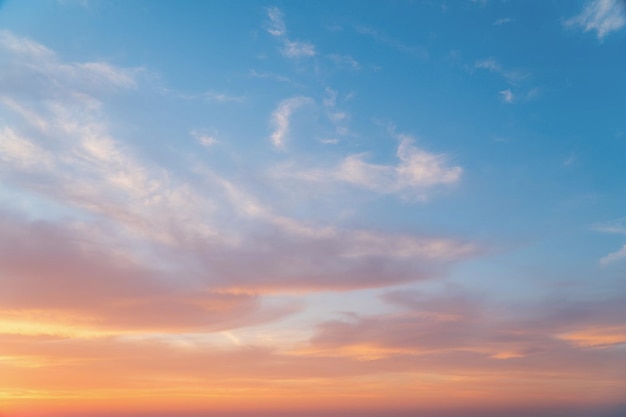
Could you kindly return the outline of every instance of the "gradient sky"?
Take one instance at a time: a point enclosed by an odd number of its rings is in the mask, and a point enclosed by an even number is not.
[[[0,417],[108,416],[482,416],[623,416],[626,409],[626,3],[620,0],[326,1],[188,1],[6,0],[0,3]]]

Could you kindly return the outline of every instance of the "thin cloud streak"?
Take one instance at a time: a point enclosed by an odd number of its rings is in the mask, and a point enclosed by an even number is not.
[[[580,14],[569,19],[564,22],[565,27],[576,27],[585,32],[595,31],[599,40],[603,40],[608,34],[621,30],[626,24],[626,7],[623,1],[617,0],[590,0]]]
[[[308,104],[315,103],[310,97],[304,97],[300,96],[284,100],[280,103],[272,115],[272,123],[275,129],[270,138],[274,147],[278,149],[285,149],[286,145],[287,136],[289,132],[291,115],[298,109]]]
[[[267,14],[270,21],[269,26],[267,29],[268,33],[278,39],[283,43],[283,47],[281,49],[281,54],[286,57],[293,59],[307,58],[315,56],[316,54],[315,46],[309,42],[291,39],[286,36],[287,32],[286,26],[284,22],[284,13],[277,7],[271,7],[267,9]]]

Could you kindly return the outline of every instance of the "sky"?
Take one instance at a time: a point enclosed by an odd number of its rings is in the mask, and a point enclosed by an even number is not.
[[[0,0],[0,417],[260,416],[461,417],[619,417],[626,414],[626,29],[626,2],[621,0],[295,1]]]

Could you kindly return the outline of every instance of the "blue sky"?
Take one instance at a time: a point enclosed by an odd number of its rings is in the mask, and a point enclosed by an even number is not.
[[[626,5],[620,0],[556,1],[463,1],[317,2],[13,1],[0,2],[0,217],[1,243],[9,255],[0,256],[1,285],[8,289],[0,308],[24,326],[22,352],[43,349],[35,337],[69,335],[77,343],[98,336],[124,343],[137,339],[210,341],[219,351],[249,346],[271,348],[277,356],[349,357],[354,347],[367,347],[374,361],[412,352],[474,352],[496,361],[519,357],[521,369],[540,370],[532,355],[581,355],[579,371],[595,360],[607,364],[624,357],[626,329],[619,306],[626,296],[626,77]],[[458,342],[447,325],[421,322],[430,315],[476,317],[476,335]],[[509,343],[497,335],[507,327],[523,326],[528,337]],[[625,388],[626,380],[599,371],[593,377],[616,389]],[[432,342],[397,339],[408,327]],[[25,388],[12,381],[0,387],[6,394]],[[432,372],[451,372],[435,357]],[[614,402],[613,390],[607,389],[599,401]],[[16,334],[5,322],[3,338]],[[493,368],[487,361],[469,373]],[[371,374],[395,372],[382,366]]]

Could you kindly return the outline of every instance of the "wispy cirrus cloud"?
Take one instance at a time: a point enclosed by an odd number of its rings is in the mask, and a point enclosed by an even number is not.
[[[149,266],[121,250],[114,251],[107,247],[97,234],[102,231],[80,222],[60,223],[44,221],[31,222],[20,216],[0,212],[0,273],[0,285],[4,289],[0,297],[0,310],[3,317],[0,321],[0,333],[7,325],[7,321],[36,321],[42,326],[30,328],[27,324],[7,332],[44,334],[47,323],[52,334],[67,332],[80,334],[83,328],[104,332],[121,333],[131,331],[156,332],[212,332],[265,322],[294,311],[294,305],[262,308],[259,297],[249,294],[213,291],[207,284],[197,284],[188,270],[186,279],[180,279],[177,272],[157,265]]]
[[[467,67],[467,70],[472,73],[477,70],[487,71],[502,78],[510,87],[499,91],[498,92],[504,102],[510,104],[519,101],[531,100],[537,96],[540,89],[536,87],[528,89],[523,89],[523,84],[531,75],[529,71],[507,69],[494,57],[487,58],[475,61],[471,67]]]
[[[153,275],[156,280],[168,280],[169,273],[154,272],[148,265],[155,265],[175,272],[181,283],[194,282],[205,291],[229,291],[237,287],[252,291],[279,291],[365,288],[432,278],[447,265],[478,253],[477,245],[461,240],[434,236],[406,235],[310,224],[281,213],[280,208],[249,191],[245,185],[233,181],[196,160],[181,174],[146,158],[140,147],[121,140],[113,134],[107,121],[106,106],[99,92],[90,92],[84,84],[60,77],[52,66],[52,71],[41,73],[39,78],[70,93],[61,96],[49,89],[25,90],[3,98],[5,114],[12,116],[0,126],[0,179],[28,195],[35,195],[67,207],[75,218],[70,238],[59,239],[59,247],[75,253],[72,240],[84,240],[124,254],[133,275]],[[406,143],[400,146],[399,154],[404,163],[396,168],[362,166],[362,172],[341,171],[342,180],[359,184],[371,169],[395,176],[399,184],[454,182],[457,170],[443,172],[444,178],[429,178],[418,165],[425,159],[431,169],[440,166]],[[280,102],[272,117],[275,129],[271,139],[274,146],[283,148],[288,137],[292,112],[313,102],[311,98],[298,96]],[[215,138],[193,128],[189,133],[204,146],[215,145]],[[25,84],[31,75],[30,61],[14,79]],[[51,53],[40,55],[38,69],[50,67]],[[37,248],[26,245],[24,250],[34,259],[43,256]],[[52,230],[70,229],[70,223],[52,224]],[[33,50],[44,50],[38,44],[28,41]],[[12,59],[16,68],[20,68],[20,59]],[[379,187],[390,185],[379,178]],[[86,256],[85,271],[92,259]],[[334,99],[328,96],[328,105],[332,107]],[[18,234],[27,234],[25,225]],[[10,274],[16,279],[22,279],[20,274]],[[64,267],[68,256],[57,267]],[[138,285],[149,280],[136,279]],[[146,288],[148,298],[155,295]]]
[[[351,70],[357,70],[361,69],[361,64],[350,55],[334,54],[328,54],[328,58],[336,64],[339,68],[345,68]]]
[[[287,36],[287,31],[284,19],[284,14],[279,8],[274,6],[267,9],[267,13],[269,20],[267,28],[267,32],[271,35],[279,39],[284,44],[280,51],[286,57],[295,59],[312,57],[316,55],[315,47],[312,43],[304,41],[291,39]]]
[[[102,92],[120,88],[122,89],[133,88],[137,86],[136,75],[142,72],[141,68],[126,69],[113,66],[105,62],[82,62],[70,63],[62,62],[53,51],[40,44],[25,38],[18,37],[7,31],[0,31],[0,47],[4,52],[0,59],[0,64],[4,67],[3,78],[0,82],[1,89],[5,94],[18,93],[27,88],[31,91],[40,91],[42,95],[47,94],[54,94],[58,95],[72,93],[61,88],[66,84],[71,82],[77,89],[93,92],[98,91]],[[32,76],[27,84],[24,70]],[[49,83],[51,79],[58,80],[58,84]]]
[[[622,248],[605,256],[600,259],[600,264],[604,266],[626,259],[626,246],[625,244]]]
[[[509,23],[513,21],[513,19],[509,18],[499,18],[493,23],[494,25],[499,26]]]
[[[603,40],[608,34],[621,30],[626,24],[626,6],[624,2],[619,0],[589,0],[580,14],[564,21],[565,27],[577,27],[585,32],[595,31],[599,40]]]
[[[589,226],[590,230],[602,233],[626,235],[626,218],[619,218],[609,221],[596,223]],[[618,250],[608,254],[599,260],[600,265],[605,266],[626,259],[626,245]]]
[[[499,92],[499,93],[502,97],[503,100],[507,103],[512,103],[514,100],[514,95],[510,89],[506,89]]]
[[[347,124],[350,118],[349,113],[338,108],[337,103],[338,92],[331,88],[327,87],[324,94],[323,105],[327,116],[331,123],[333,124],[335,131],[334,133],[340,136],[348,135],[349,131]]]
[[[197,140],[200,145],[207,147],[211,147],[221,142],[217,139],[216,139],[214,135],[211,135],[203,131],[194,129],[190,131],[190,135]]]
[[[284,149],[286,144],[287,137],[290,127],[290,117],[295,111],[305,105],[314,103],[312,98],[300,96],[284,100],[281,102],[272,114],[271,122],[274,127],[274,131],[271,135],[270,140],[274,147],[278,149]]]
[[[282,51],[283,55],[292,58],[311,57],[315,55],[316,53],[314,45],[308,42],[298,41],[291,41],[287,39],[284,44]]]
[[[424,46],[418,45],[409,45],[387,34],[387,33],[370,26],[360,25],[355,27],[356,32],[362,35],[368,36],[378,43],[389,47],[405,54],[417,57],[423,59],[427,59],[429,55],[427,50]]]
[[[208,91],[203,94],[204,98],[210,101],[214,101],[224,103],[229,102],[236,103],[245,101],[245,97],[241,96],[236,96],[224,93],[220,93],[212,91]]]
[[[274,6],[267,9],[267,13],[269,20],[267,31],[273,36],[279,37],[286,34],[286,26],[284,22],[284,14],[279,8]]]
[[[503,77],[509,84],[516,85],[529,76],[529,74],[525,72],[517,70],[509,70],[504,68],[500,63],[500,62],[493,57],[489,57],[489,58],[478,60],[473,64],[473,69],[481,69],[489,71],[499,75]]]
[[[611,221],[605,222],[596,223],[592,224],[589,228],[594,231],[605,233],[618,234],[626,234],[626,218],[619,218]]]

